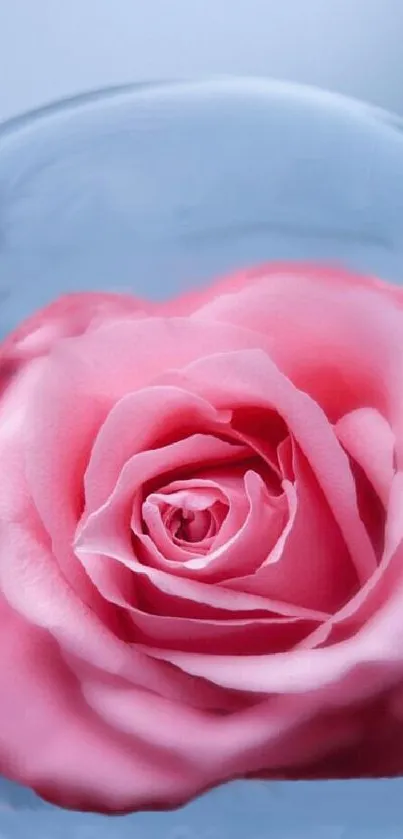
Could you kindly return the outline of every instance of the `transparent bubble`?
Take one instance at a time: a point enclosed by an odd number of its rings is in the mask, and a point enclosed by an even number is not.
[[[85,289],[129,290],[154,299],[169,297],[231,269],[273,259],[317,259],[342,262],[351,267],[375,273],[398,282],[403,276],[403,136],[398,119],[368,106],[318,90],[266,81],[248,80],[227,80],[194,84],[141,85],[79,97],[11,121],[0,130],[0,262],[1,330],[8,329],[34,308],[67,291]]]
[[[312,259],[339,263],[398,283],[403,281],[403,125],[398,118],[360,103],[313,89],[259,80],[226,80],[209,82],[133,86],[77,97],[0,125],[0,331],[4,334],[35,308],[68,291],[100,289],[132,292],[153,299],[168,298],[227,271],[274,259]],[[363,822],[381,831],[399,824],[402,781],[270,785],[257,782],[224,786],[190,805],[180,814],[144,814],[119,820],[56,811],[19,786],[0,780],[0,827],[10,830],[6,835],[90,835],[95,825],[99,836],[132,835],[135,828],[144,839],[172,835],[184,827],[193,836],[261,837],[263,824],[278,837],[298,835],[301,824],[309,835],[356,835]]]

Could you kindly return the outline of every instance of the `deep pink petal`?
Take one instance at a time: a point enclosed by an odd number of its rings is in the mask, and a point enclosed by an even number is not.
[[[176,299],[164,302],[158,306],[159,314],[171,316],[182,316],[191,315],[210,303],[226,295],[232,295],[252,291],[263,283],[269,288],[284,277],[293,277],[299,286],[308,281],[314,283],[328,291],[335,290],[348,291],[354,288],[375,291],[384,298],[388,298],[396,306],[403,309],[403,291],[398,286],[387,283],[375,277],[354,273],[343,266],[334,266],[327,263],[318,263],[294,261],[275,261],[244,269],[218,278],[208,286],[186,292]]]

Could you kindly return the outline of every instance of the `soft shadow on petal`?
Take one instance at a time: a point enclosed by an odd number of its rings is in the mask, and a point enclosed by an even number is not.
[[[113,491],[123,468],[129,459],[142,452],[148,452],[155,461],[155,474],[158,475],[158,451],[171,442],[177,442],[195,433],[221,433],[230,432],[229,422],[232,414],[228,411],[219,412],[205,400],[181,388],[165,386],[152,386],[126,395],[115,404],[108,415],[94,442],[84,479],[86,512],[91,512],[105,503]],[[184,467],[187,462],[179,459],[179,466]],[[139,482],[135,481],[133,485],[134,491]]]
[[[180,383],[198,393],[221,409],[249,404],[259,405],[262,410],[275,408],[287,424],[290,433],[296,441],[307,459],[344,538],[361,583],[365,582],[377,567],[377,561],[373,547],[365,527],[359,516],[355,485],[348,458],[321,408],[307,394],[300,391],[282,374],[266,354],[258,350],[212,355],[192,364],[183,372],[165,377],[173,383]]]
[[[145,650],[149,644],[151,657],[153,647],[218,655],[247,655],[284,651],[290,649],[315,630],[324,619],[323,615],[316,617],[307,613],[299,616],[289,617],[271,613],[269,609],[257,608],[228,611],[216,608],[207,609],[209,592],[205,592],[205,608],[199,615],[192,601],[185,601],[188,610],[177,608],[178,600],[177,587],[173,584],[173,590],[163,609],[159,608],[161,600],[156,589],[149,591],[149,600],[144,602],[144,583],[140,582],[142,592],[133,593],[136,583],[126,568],[116,567],[116,562],[108,557],[92,557],[84,561],[104,597],[127,613],[131,621],[131,629],[128,633],[128,641]],[[249,601],[238,601],[238,605],[246,607]],[[229,707],[236,702],[229,697]],[[200,594],[200,587],[195,595]]]
[[[81,516],[83,503],[83,479],[95,438],[109,413],[118,400],[146,385],[168,368],[181,366],[213,349],[226,350],[241,346],[255,346],[257,337],[247,331],[214,324],[193,325],[187,320],[166,320],[157,318],[119,320],[95,328],[83,335],[58,341],[43,364],[42,377],[29,401],[29,417],[26,423],[27,437],[27,471],[29,487],[42,520],[56,547],[61,552],[71,536],[72,524]],[[79,570],[68,556],[60,558],[66,575],[74,586]]]
[[[201,685],[195,695],[193,680],[178,670],[164,669],[127,642],[127,637],[121,637],[119,613],[115,605],[103,598],[104,612],[101,616],[86,605],[68,584],[56,564],[44,533],[31,520],[26,512],[23,523],[11,523],[2,529],[0,535],[0,552],[2,557],[12,557],[12,562],[0,562],[0,591],[8,606],[30,626],[33,633],[36,628],[50,634],[55,640],[63,656],[69,655],[72,661],[81,662],[81,669],[90,665],[107,673],[113,678],[123,678],[136,685],[175,699],[185,701],[204,703],[214,707],[220,704],[220,694],[212,694],[212,686]]]
[[[154,649],[153,656],[175,664],[191,675],[206,678],[223,687],[239,689],[242,682],[243,689],[258,693],[295,693],[300,696],[313,690],[320,699],[321,708],[345,708],[355,702],[370,701],[400,683],[403,677],[401,650],[403,639],[401,608],[403,592],[403,524],[401,513],[403,498],[403,476],[400,472],[393,481],[387,525],[385,552],[381,564],[362,590],[335,616],[317,630],[307,643],[285,654],[250,657],[200,655]]]
[[[190,559],[209,553],[221,538],[223,529],[228,534],[224,541],[226,541],[239,530],[243,523],[248,511],[248,503],[244,488],[243,476],[236,474],[240,469],[213,470],[208,478],[195,476],[185,480],[173,482],[156,493],[151,493],[141,505],[135,504],[132,515],[131,526],[134,534],[140,539],[144,534],[149,536],[157,551],[176,568],[186,564]],[[181,492],[187,493],[190,503],[194,503],[194,498],[198,499],[201,492],[209,494],[209,503],[213,509],[219,505],[219,515],[215,514],[214,531],[199,543],[179,541],[170,533],[160,507],[174,503]],[[166,514],[170,516],[173,508]]]
[[[401,513],[403,502],[403,473],[399,472],[393,478],[389,500],[389,505],[386,521],[384,551],[378,566],[372,577],[344,607],[331,617],[316,631],[312,637],[306,639],[305,644],[328,645],[346,640],[357,631],[369,632],[372,624],[378,620],[386,620],[384,625],[387,630],[389,619],[391,629],[400,612],[399,600],[403,591],[403,525]],[[385,644],[385,662],[390,654],[390,632],[379,635],[379,644]],[[398,640],[398,635],[396,635],[396,645]],[[399,629],[397,624],[395,631]]]
[[[347,452],[361,467],[387,509],[390,492],[395,471],[394,461],[395,451],[395,436],[387,420],[377,411],[373,408],[364,407],[347,414],[338,421],[335,430],[338,438]]]
[[[92,707],[86,694],[97,690],[97,678],[115,695],[115,707],[119,715],[119,696],[124,682],[108,679],[108,675],[82,662],[78,668],[79,682],[61,654],[58,645],[49,634],[27,623],[0,600],[1,656],[3,672],[13,674],[2,687],[0,698],[0,711],[2,719],[7,721],[0,731],[0,749],[3,771],[7,776],[36,789],[39,794],[51,799],[60,806],[108,812],[145,807],[178,805],[219,777],[218,757],[214,757],[213,747],[214,715],[193,709],[186,711],[195,726],[193,744],[186,743],[180,738],[169,747],[162,734],[155,730],[156,712],[161,723],[164,717],[183,721],[185,711],[184,696],[175,703],[164,700],[156,694],[134,688],[131,693],[132,701],[138,695],[144,699],[142,707],[146,707],[147,699],[153,702],[154,716],[140,721],[140,709],[138,705],[136,716],[139,726],[133,725],[130,732],[122,730],[123,719],[113,722],[102,706]],[[206,760],[194,761],[194,749],[200,750],[204,740]],[[162,681],[165,671],[157,666]]]
[[[161,568],[179,575],[212,582],[225,582],[242,573],[253,572],[264,560],[285,526],[286,520],[286,504],[282,496],[271,498],[259,474],[249,470],[244,476],[244,493],[246,501],[245,515],[241,524],[228,535],[228,539],[224,543],[221,538],[218,547],[212,544],[210,552],[200,555],[196,554],[181,562],[171,560],[169,555],[163,554],[154,540],[147,534],[138,529],[133,521],[136,540],[139,540],[146,550],[142,555],[143,561],[148,561],[155,567]]]
[[[96,545],[96,552],[112,554],[116,550],[123,551],[128,559],[131,553],[131,531],[130,524],[133,505],[136,493],[143,490],[144,485],[156,479],[161,483],[164,475],[167,482],[174,473],[177,478],[181,474],[186,474],[190,468],[197,470],[207,463],[216,464],[227,462],[238,462],[245,454],[245,449],[210,434],[195,433],[190,436],[166,446],[139,452],[126,461],[112,492],[103,505],[84,516],[77,530],[75,542],[76,547],[83,547],[90,542]]]
[[[358,589],[359,583],[345,543],[324,496],[304,456],[297,449],[294,453],[295,486],[286,481],[285,488],[289,506],[288,523],[278,543],[260,568],[252,576],[244,576],[229,583],[229,587],[283,600],[295,604],[333,614],[345,604]]]
[[[201,307],[194,308],[193,320],[228,323],[253,329],[265,336],[267,352],[296,386],[310,394],[320,404],[332,421],[336,421],[346,413],[366,405],[374,406],[389,418],[398,411],[401,419],[400,384],[403,372],[403,319],[401,290],[375,280],[351,274],[342,269],[292,264],[263,266],[246,273],[247,282],[239,275],[222,282],[229,285],[228,293],[220,294],[218,290]]]

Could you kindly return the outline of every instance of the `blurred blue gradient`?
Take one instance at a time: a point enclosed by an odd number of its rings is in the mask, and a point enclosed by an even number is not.
[[[218,0],[69,0],[63,3],[52,0],[0,0],[0,120],[51,100],[104,86],[151,79],[190,78],[222,74],[263,75],[316,85],[368,100],[403,114],[402,64],[403,3],[399,0]]]
[[[307,88],[264,81],[231,80],[194,85],[143,86],[84,97],[5,124],[0,132],[0,253],[1,331],[6,331],[32,309],[64,291],[76,288],[132,288],[134,292],[159,298],[178,292],[190,283],[203,283],[214,273],[271,258],[328,258],[399,282],[403,276],[403,136],[399,119],[360,103]],[[215,791],[176,813],[107,818],[63,812],[42,803],[30,792],[4,780],[0,782],[0,837],[79,837],[83,839],[137,835],[144,839],[265,839],[269,834],[290,839],[303,836],[324,839],[399,836],[401,781],[288,784],[237,783]]]

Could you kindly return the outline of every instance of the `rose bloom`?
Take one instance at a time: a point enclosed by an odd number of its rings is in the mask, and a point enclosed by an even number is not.
[[[234,275],[205,290],[159,305],[113,294],[80,294],[64,297],[24,323],[2,344],[0,414],[0,770],[7,776],[30,786],[46,799],[66,807],[107,812],[176,807],[210,787],[238,777],[297,779],[395,775],[403,772],[403,296],[399,289],[332,268],[277,264]]]

